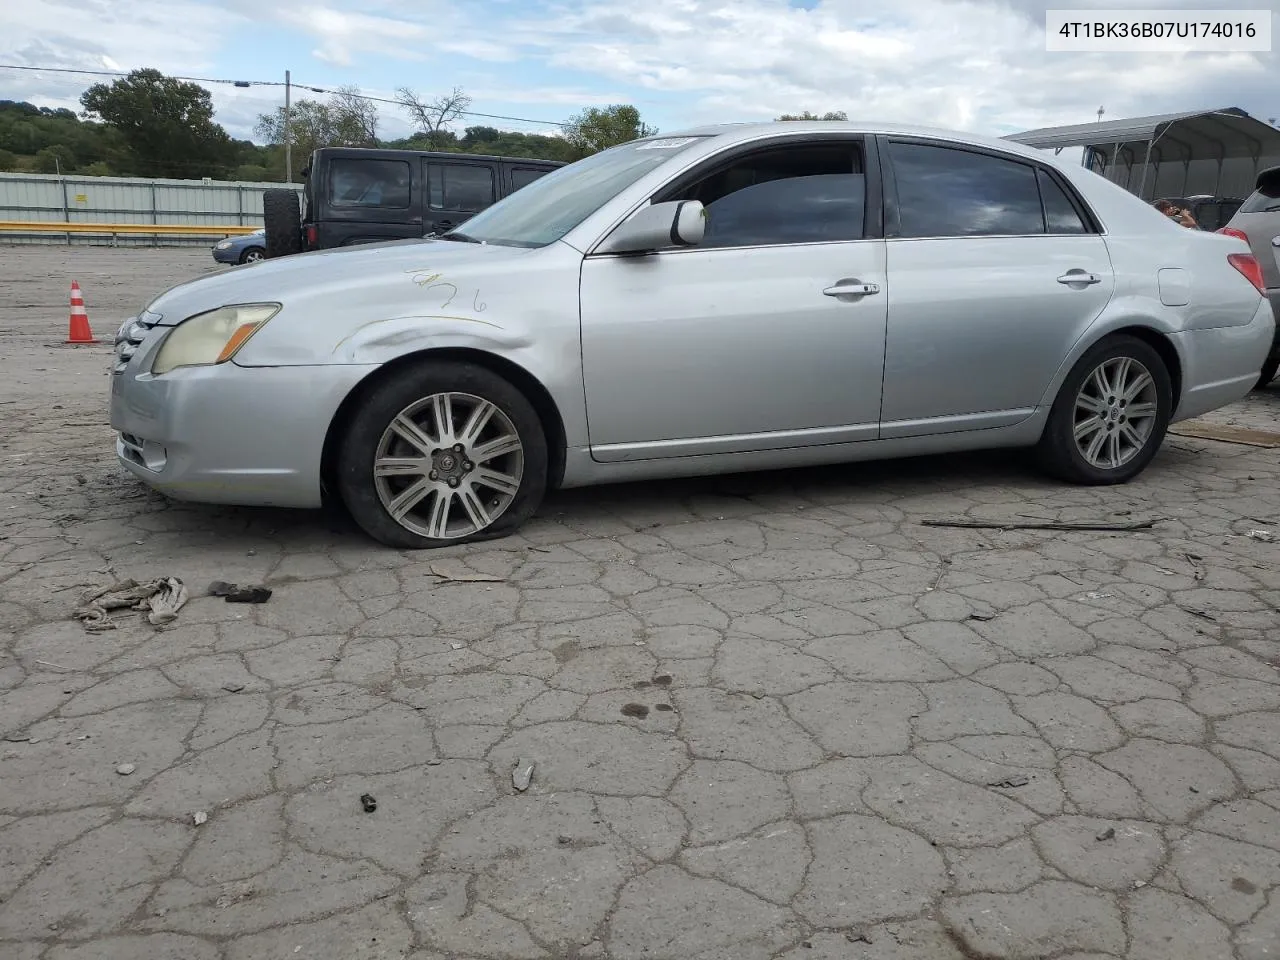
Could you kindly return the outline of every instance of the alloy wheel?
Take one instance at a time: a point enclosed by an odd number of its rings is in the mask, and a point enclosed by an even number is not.
[[[456,539],[477,533],[493,524],[507,509],[520,488],[524,469],[524,448],[514,424],[504,412],[488,400],[466,393],[437,393],[413,402],[396,415],[381,435],[372,465],[376,492],[387,513],[406,530],[430,539]]]
[[[1158,400],[1156,381],[1145,365],[1130,357],[1120,356],[1104,360],[1084,380],[1075,398],[1073,435],[1079,455],[1092,467],[1107,470],[1119,468],[1139,454],[1150,440],[1157,422]]]

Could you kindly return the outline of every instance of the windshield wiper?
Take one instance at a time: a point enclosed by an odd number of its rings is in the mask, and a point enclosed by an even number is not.
[[[451,231],[437,236],[437,239],[459,242],[478,243],[483,242],[466,234],[455,231]]]

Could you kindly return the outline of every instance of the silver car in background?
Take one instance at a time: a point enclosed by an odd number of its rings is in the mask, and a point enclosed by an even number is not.
[[[1248,242],[1262,269],[1265,293],[1280,321],[1280,167],[1272,167],[1258,174],[1255,185],[1256,189],[1243,203],[1227,224],[1219,232]],[[1277,334],[1256,386],[1260,389],[1271,383],[1280,369],[1280,328]]]
[[[397,548],[431,547],[510,533],[532,514],[548,488],[1001,447],[1034,447],[1045,470],[1069,482],[1124,483],[1148,466],[1171,423],[1241,399],[1257,379],[1275,331],[1257,260],[1238,238],[1184,229],[1094,173],[1005,141],[927,129],[827,121],[718,126],[634,141],[561,168],[508,197],[441,238],[305,254],[183,284],[158,297],[119,331],[110,410],[121,463],[148,484],[178,499],[311,508],[336,495],[368,534]]]

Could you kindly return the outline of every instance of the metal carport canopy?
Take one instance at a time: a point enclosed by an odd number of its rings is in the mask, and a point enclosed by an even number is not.
[[[1148,168],[1154,154],[1157,166],[1167,160],[1189,163],[1204,160],[1217,161],[1220,183],[1222,162],[1228,159],[1249,158],[1256,168],[1261,157],[1280,153],[1280,130],[1233,106],[1216,110],[1176,113],[1032,130],[1010,135],[1006,139],[1038,148],[1059,150],[1077,145],[1086,148],[1084,161],[1088,166],[1092,154],[1101,154],[1115,170],[1122,157],[1130,170],[1142,153],[1143,177],[1137,195],[1142,196]]]

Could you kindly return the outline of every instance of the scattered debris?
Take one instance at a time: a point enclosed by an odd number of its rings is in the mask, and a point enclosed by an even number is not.
[[[512,780],[514,789],[519,792],[525,792],[530,787],[535,764],[530,760],[517,759],[512,771]]]
[[[660,703],[655,705],[654,709],[660,712],[674,712],[674,707],[670,704],[664,703]]]
[[[1262,448],[1280,448],[1280,433],[1252,429],[1230,425],[1208,423],[1196,420],[1188,420],[1169,427],[1167,432],[1173,435]]]
[[[1030,778],[1024,775],[1013,775],[1000,781],[988,784],[989,787],[998,788],[1017,788],[1025,786],[1030,783]]]
[[[237,693],[242,692],[245,688],[245,684],[233,683],[229,683],[222,686],[223,690],[230,693]]]
[[[178,612],[188,601],[187,589],[180,578],[164,577],[142,583],[129,579],[108,586],[91,589],[83,594],[75,615],[89,632],[99,632],[116,628],[117,624],[109,615],[110,611],[124,609],[148,611],[148,622],[155,626],[167,624],[176,619]]]
[[[377,807],[377,800],[371,794],[365,793],[360,796],[360,802],[365,813],[372,813],[376,811]]]
[[[215,581],[210,584],[208,591],[209,596],[222,597],[229,603],[249,603],[256,604],[265,603],[272,595],[272,590],[264,585],[251,585],[243,586],[223,581]]]
[[[116,767],[116,774],[123,776],[128,776],[134,773],[136,769],[136,765],[132,763],[122,763]]]
[[[31,740],[30,735],[20,734],[7,734],[4,738],[5,742],[16,743],[30,742]]]
[[[1192,566],[1194,579],[1197,581],[1204,581],[1206,577],[1206,573],[1202,565],[1203,558],[1195,553],[1183,553],[1184,559]]]
[[[463,643],[455,642],[451,644],[451,649],[456,651],[463,649],[465,645]]]
[[[430,564],[430,570],[433,575],[447,582],[504,582],[506,578],[495,575],[465,571],[452,571],[445,568],[440,564]]]
[[[195,826],[200,826],[206,823],[208,819],[208,814],[203,811],[194,812],[193,819]]]
[[[1147,521],[1087,522],[1082,523],[1047,521],[1014,521],[1006,522],[959,519],[954,520],[924,519],[919,522],[924,526],[965,528],[976,529],[990,529],[1003,531],[1018,530],[1091,531],[1101,531],[1124,532],[1150,529],[1157,523],[1162,522],[1165,518],[1155,518]]]
[[[1193,786],[1189,786],[1188,788],[1191,793],[1197,794],[1201,793],[1199,789]]]
[[[976,621],[985,622],[995,619],[994,614],[971,612],[969,615],[968,619]]]
[[[864,933],[848,932],[846,935],[846,940],[851,943],[862,943],[871,944],[873,941]]]
[[[1083,595],[1081,599],[1094,601],[1112,598],[1112,595],[1097,591],[1092,591]]]
[[[1264,542],[1277,542],[1280,538],[1274,531],[1262,529],[1255,529],[1248,532],[1247,536],[1252,539]]]
[[[936,590],[948,571],[952,562],[950,558],[944,556],[941,560],[938,572],[931,586],[927,588],[927,592],[932,592]]]
[[[1144,881],[1140,880],[1136,880],[1133,885],[1135,889],[1139,889],[1144,888],[1148,884]]]
[[[1187,612],[1194,616],[1213,622],[1216,622],[1216,618],[1208,612],[1196,609],[1187,609]]]
[[[624,704],[620,710],[621,714],[630,718],[643,719],[647,718],[650,712],[649,707],[635,702]]]
[[[443,761],[438,758],[434,758],[427,761],[426,762],[428,766],[436,766],[441,765]]]
[[[558,843],[561,845],[570,845],[572,842],[572,838],[569,836],[563,834],[558,836]]]
[[[1101,842],[1114,839],[1116,835],[1116,831],[1114,827],[1109,827],[1096,835],[1096,839]]]

